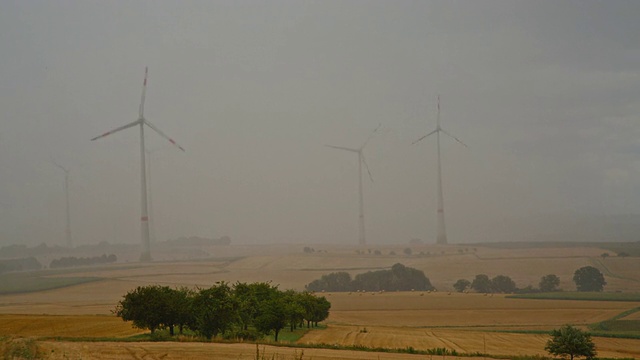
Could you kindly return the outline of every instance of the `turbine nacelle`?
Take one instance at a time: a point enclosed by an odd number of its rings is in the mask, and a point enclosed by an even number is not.
[[[141,215],[140,219],[141,223],[142,252],[140,261],[151,261],[149,237],[148,196],[147,189],[145,155],[146,149],[144,143],[144,125],[146,125],[179,149],[185,151],[182,147],[147,120],[144,117],[144,107],[148,74],[148,68],[145,66],[145,73],[138,119],[130,123],[117,128],[91,139],[93,141],[113,134],[120,131],[136,126],[140,125],[140,143],[141,165]]]

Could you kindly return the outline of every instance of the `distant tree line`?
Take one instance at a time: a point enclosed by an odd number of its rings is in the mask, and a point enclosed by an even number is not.
[[[383,270],[371,271],[356,275],[353,280],[348,272],[337,272],[324,275],[319,279],[313,281],[304,287],[309,291],[355,291],[359,290],[372,291],[402,291],[415,290],[426,291],[435,289],[425,275],[423,271],[405,266],[399,263],[392,266],[390,270]]]
[[[117,305],[114,313],[125,321],[132,321],[135,327],[151,330],[152,335],[156,330],[169,329],[169,335],[174,336],[176,327],[181,335],[185,331],[191,331],[204,338],[211,339],[218,336],[230,339],[255,340],[272,333],[277,341],[280,331],[288,327],[292,331],[299,327],[308,326],[316,326],[328,317],[331,304],[323,297],[318,297],[308,292],[297,292],[292,290],[282,291],[269,283],[237,283],[232,286],[225,282],[219,282],[209,288],[192,290],[188,288],[173,288],[157,285],[141,286],[127,293]]]
[[[542,277],[537,288],[530,286],[520,289],[510,277],[503,275],[499,275],[491,279],[485,274],[479,274],[471,281],[464,279],[459,279],[453,286],[456,291],[461,292],[471,290],[481,293],[519,293],[548,292],[563,291],[558,288],[561,279],[555,274],[549,274]],[[601,292],[606,284],[604,276],[597,268],[590,266],[586,266],[575,270],[573,280],[576,285],[577,291],[584,292]]]
[[[3,273],[13,271],[17,271],[38,270],[42,268],[42,266],[35,257],[27,257],[29,258],[11,259],[6,259],[0,260],[0,274]]]
[[[51,268],[59,268],[81,266],[86,266],[91,265],[113,263],[117,261],[117,257],[113,254],[109,255],[104,254],[100,256],[88,257],[81,257],[77,258],[72,256],[73,257],[64,257],[57,259],[52,260],[49,266]]]

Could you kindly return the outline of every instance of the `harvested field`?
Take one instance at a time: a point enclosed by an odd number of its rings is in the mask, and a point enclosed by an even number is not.
[[[408,292],[392,293],[339,293],[325,294],[332,304],[329,323],[362,325],[426,327],[483,327],[502,328],[523,327],[539,329],[551,329],[567,323],[576,324],[587,324],[606,320],[622,312],[638,306],[639,303],[549,300],[509,299],[502,295],[486,296],[479,294]]]
[[[138,334],[143,333],[140,329],[133,328],[131,323],[122,321],[122,319],[112,316],[81,315],[71,316],[31,315],[0,315],[0,337],[8,336],[31,337],[127,337]]]
[[[453,349],[459,352],[468,353],[483,352],[496,355],[524,354],[531,355],[547,355],[543,348],[549,336],[537,334],[521,334],[486,332],[470,330],[436,329],[421,329],[401,327],[381,327],[377,326],[367,327],[358,326],[330,325],[326,330],[312,332],[304,336],[299,342],[304,343],[327,343],[325,344],[376,346],[394,348],[404,348],[410,346],[418,350],[441,347]],[[594,338],[600,357],[640,357],[640,340],[622,339]]]
[[[218,281],[237,282],[271,281],[282,289],[304,290],[304,285],[330,272],[345,271],[352,275],[387,268],[398,262],[424,271],[440,292],[346,293],[324,293],[332,305],[327,330],[311,330],[300,342],[399,348],[412,347],[418,350],[440,347],[466,352],[486,351],[491,354],[543,354],[546,335],[497,332],[507,330],[550,330],[566,323],[582,326],[607,320],[625,311],[640,306],[639,302],[508,299],[501,295],[448,293],[453,283],[460,278],[472,279],[476,274],[485,273],[491,277],[501,274],[510,276],[521,287],[537,284],[541,276],[554,272],[561,278],[561,286],[568,290],[576,288],[570,279],[577,268],[588,265],[596,266],[604,272],[608,284],[605,291],[640,291],[640,263],[631,258],[610,257],[603,261],[599,256],[604,250],[597,248],[579,248],[501,249],[478,246],[476,250],[452,246],[425,245],[413,249],[414,253],[431,254],[414,256],[390,256],[388,252],[402,253],[403,246],[379,247],[385,255],[376,256],[351,247],[330,247],[314,253],[302,253],[302,246],[292,251],[292,247],[224,247],[224,254],[229,259],[192,262],[157,262],[145,264],[117,264],[95,268],[80,268],[47,275],[59,277],[98,277],[104,280],[59,289],[23,294],[0,295],[0,322],[0,336],[47,337],[127,337],[141,332],[112,315],[111,311],[126,292],[140,285],[156,284],[172,286],[206,287]],[[37,340],[38,346],[46,352],[48,358],[182,358],[255,359],[255,345],[240,344],[182,343],[61,342]],[[305,349],[303,358],[326,359],[408,359],[425,358],[417,355]],[[595,338],[600,357],[640,357],[640,340]],[[298,349],[265,347],[268,357],[277,353],[277,359],[292,359]],[[633,313],[624,320],[639,320],[640,313]]]
[[[116,343],[112,342],[90,343],[66,343],[47,341],[37,343],[43,353],[48,354],[47,359],[65,359],[86,358],[110,360],[121,359],[185,359],[198,360],[202,359],[231,360],[256,359],[256,346],[252,344],[187,343]],[[411,360],[424,359],[424,355],[399,354],[380,352],[369,352],[321,349],[300,349],[259,345],[260,359],[264,355],[264,359],[283,360],[307,359],[320,360],[347,360],[368,359],[391,360]],[[469,358],[455,357],[447,357],[448,360],[463,360]]]

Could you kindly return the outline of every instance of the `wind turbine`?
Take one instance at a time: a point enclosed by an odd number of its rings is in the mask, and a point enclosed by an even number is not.
[[[52,160],[52,163],[57,167],[61,169],[65,174],[65,188],[66,210],[66,226],[65,230],[66,236],[66,245],[69,249],[73,247],[71,232],[70,206],[69,197],[69,170]]]
[[[173,140],[144,118],[144,106],[147,82],[148,68],[145,66],[145,73],[138,119],[130,123],[110,131],[91,139],[93,141],[107,136],[130,127],[139,126],[140,134],[141,177],[141,239],[142,251],[140,261],[151,261],[149,233],[149,222],[147,200],[147,192],[146,169],[145,156],[144,133],[144,125],[148,126],[162,137],[166,139],[172,144],[184,152],[185,150]]]
[[[441,151],[440,150],[440,132],[441,132],[452,138],[467,148],[469,147],[460,140],[440,127],[440,97],[438,94],[437,107],[437,125],[435,130],[423,136],[411,144],[415,144],[419,142],[432,134],[436,134],[437,144],[437,173],[438,179],[437,183],[438,191],[437,225],[437,244],[447,244],[447,240],[444,216],[444,207],[442,183]]]
[[[380,124],[369,136],[363,144],[358,148],[351,148],[329,145],[324,145],[336,149],[358,153],[358,164],[359,186],[359,237],[358,241],[359,245],[366,245],[364,217],[363,188],[363,180],[362,171],[363,163],[369,175],[370,180],[373,182],[373,179],[371,173],[364,157],[363,150],[369,141],[378,130],[380,128]]]

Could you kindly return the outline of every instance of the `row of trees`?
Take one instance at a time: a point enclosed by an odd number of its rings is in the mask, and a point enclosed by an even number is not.
[[[324,275],[319,279],[313,281],[304,287],[309,291],[354,291],[358,290],[373,291],[397,291],[420,290],[425,291],[434,289],[430,281],[425,275],[423,271],[408,267],[398,263],[392,266],[390,270],[380,270],[357,274],[353,280],[348,272],[337,272]]]
[[[0,260],[0,274],[7,272],[14,271],[39,270],[42,266],[35,257],[27,257],[29,258],[5,259]]]
[[[456,291],[463,292],[469,289],[482,293],[503,293],[526,292],[550,292],[559,291],[560,278],[554,274],[549,274],[542,277],[539,283],[539,288],[535,289],[529,286],[523,289],[518,289],[515,283],[510,277],[503,275],[499,275],[491,279],[486,274],[479,274],[471,281],[464,279],[459,279],[453,286]],[[590,266],[586,266],[575,270],[573,280],[576,285],[577,291],[586,292],[601,292],[606,284],[604,276],[597,268]]]
[[[208,289],[173,288],[157,285],[141,286],[127,293],[117,305],[114,313],[125,321],[132,321],[134,326],[143,329],[149,329],[153,334],[156,330],[168,328],[172,337],[177,327],[181,335],[186,328],[205,338],[210,339],[219,335],[228,338],[254,340],[273,332],[276,341],[281,330],[288,326],[292,331],[306,323],[307,327],[316,326],[328,317],[331,304],[323,297],[318,297],[308,292],[299,293],[292,290],[282,291],[269,283],[236,283],[232,286],[224,282],[219,282]]]
[[[459,279],[453,286],[456,291],[461,292],[471,289],[481,293],[514,293],[517,289],[515,282],[510,277],[503,275],[498,275],[491,279],[485,274],[479,274],[471,281],[464,279]]]
[[[77,258],[73,256],[69,257],[64,257],[57,259],[52,260],[49,266],[51,268],[76,267],[74,266],[85,266],[101,264],[113,263],[117,261],[117,258],[115,254],[108,255],[104,254],[102,256],[86,257],[81,257]]]

